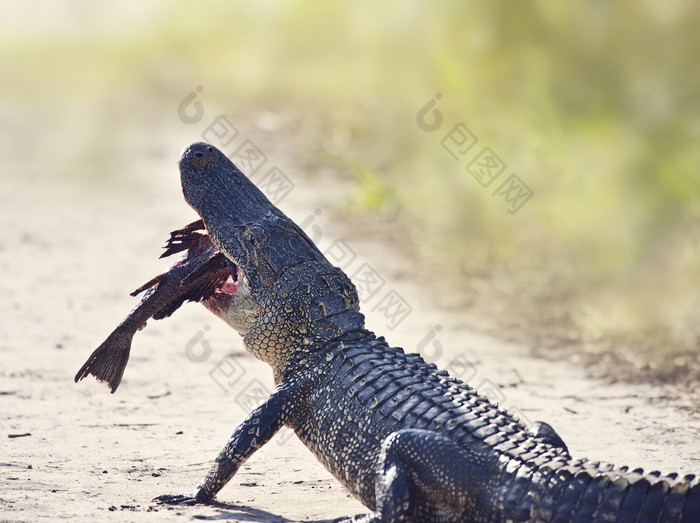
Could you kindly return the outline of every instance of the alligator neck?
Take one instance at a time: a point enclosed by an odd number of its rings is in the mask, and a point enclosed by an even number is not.
[[[261,305],[263,313],[258,321],[245,336],[244,342],[248,351],[272,367],[277,381],[292,373],[308,367],[333,344],[357,338],[362,339],[372,335],[364,328],[364,317],[359,311],[359,301],[355,287],[347,276],[339,269],[326,262],[313,260],[298,264],[284,271],[273,291]]]

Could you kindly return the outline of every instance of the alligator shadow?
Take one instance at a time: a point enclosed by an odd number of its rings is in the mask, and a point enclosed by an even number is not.
[[[299,520],[289,519],[284,517],[267,511],[230,503],[213,501],[206,504],[211,507],[217,509],[218,513],[214,515],[193,515],[191,519],[198,520],[230,520],[255,523],[298,523]],[[312,520],[305,520],[306,523],[333,523],[345,518],[341,518]]]

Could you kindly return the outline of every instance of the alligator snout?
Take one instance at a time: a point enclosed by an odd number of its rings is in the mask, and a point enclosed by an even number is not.
[[[192,144],[185,148],[178,163],[181,168],[186,165],[190,165],[201,170],[209,163],[218,159],[221,153],[217,149],[210,145],[202,142],[198,142]]]

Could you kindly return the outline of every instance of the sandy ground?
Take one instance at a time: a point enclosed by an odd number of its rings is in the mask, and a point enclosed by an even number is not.
[[[238,422],[272,388],[270,369],[245,353],[238,335],[197,304],[188,304],[166,321],[152,322],[136,337],[123,382],[115,395],[90,378],[76,385],[72,378],[85,359],[137,302],[127,294],[169,265],[157,257],[168,232],[196,218],[180,196],[175,160],[185,141],[124,163],[132,174],[88,187],[79,180],[53,180],[3,176],[0,209],[4,231],[0,249],[0,426],[0,521],[32,521],[41,519],[114,520],[208,519],[238,521],[321,521],[366,511],[286,429],[249,460],[211,506],[165,508],[150,502],[157,494],[188,492],[198,483]],[[309,176],[291,162],[284,167],[296,185],[279,205],[315,237],[320,247],[360,282],[368,326],[410,351],[421,349],[426,357],[487,393],[491,398],[529,420],[545,420],[555,427],[575,455],[665,471],[700,472],[700,421],[696,396],[644,385],[610,385],[589,378],[576,362],[552,362],[530,357],[530,346],[506,343],[473,331],[474,319],[453,308],[449,294],[432,285],[430,275],[416,273],[409,259],[391,246],[387,236],[369,231],[383,228],[333,212],[345,188],[322,176]],[[271,144],[268,157],[284,154]]]

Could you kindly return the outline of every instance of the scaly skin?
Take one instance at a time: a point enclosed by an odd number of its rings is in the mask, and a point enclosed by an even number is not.
[[[330,472],[373,512],[352,521],[700,521],[700,483],[693,477],[665,476],[572,458],[558,435],[545,423],[529,429],[465,384],[414,355],[392,347],[365,328],[355,287],[341,270],[332,266],[300,228],[282,213],[215,147],[197,142],[185,150],[179,163],[185,198],[201,216],[214,244],[239,270],[244,279],[235,295],[217,292],[204,304],[242,334],[247,350],[272,366],[276,387],[272,394],[238,426],[206,477],[193,494],[155,498],[162,503],[200,503],[210,501],[231,478],[245,460],[283,426],[289,426]]]

